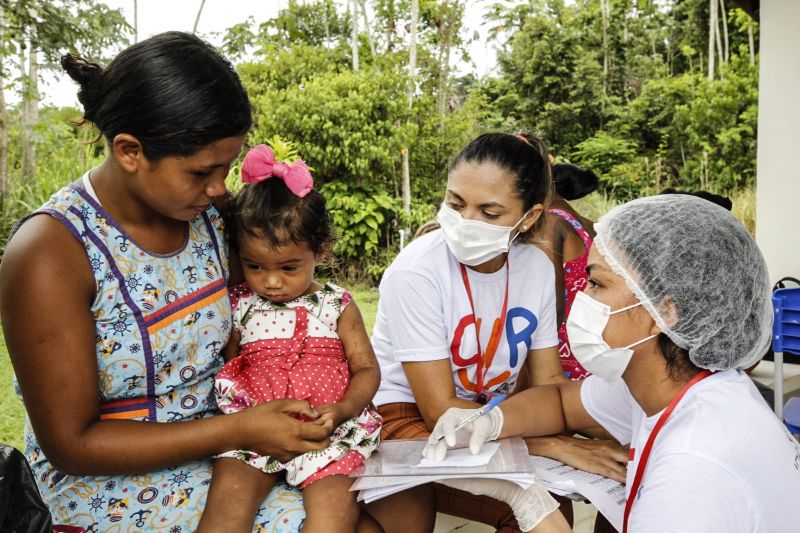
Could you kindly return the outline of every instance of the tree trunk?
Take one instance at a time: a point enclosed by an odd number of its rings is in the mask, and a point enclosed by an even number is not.
[[[4,94],[5,79],[3,75],[3,71],[0,67],[0,204],[1,206],[9,187],[8,164],[8,114]],[[5,36],[3,31],[4,27],[0,24],[0,42],[4,42]],[[4,12],[2,4],[0,4],[0,21],[4,21]]]
[[[609,66],[608,33],[610,14],[610,0],[600,0],[600,6],[602,18],[603,57],[603,80],[602,85],[603,95],[607,94]]]
[[[138,0],[133,0],[134,20],[133,31],[134,29],[134,43],[138,43]]]
[[[417,52],[417,32],[419,9],[419,0],[411,0],[410,42],[409,43],[409,69],[408,73],[410,80],[407,96],[409,108],[413,105],[413,100],[416,87],[416,74]]]
[[[719,0],[720,17],[721,17],[723,28],[724,59],[726,63],[729,61],[729,40],[727,18],[727,12],[724,4],[724,0]]]
[[[395,4],[394,0],[388,0],[386,7],[386,30],[385,34],[386,48],[386,52],[392,52],[394,49],[394,45],[396,37],[396,29],[397,25]]]
[[[753,22],[751,19],[748,23],[748,46],[749,50],[750,66],[755,65],[755,48],[754,41]]]
[[[36,183],[36,149],[33,138],[33,127],[38,118],[38,61],[36,49],[31,44],[27,59],[28,66],[26,71],[24,51],[21,51],[22,83],[22,151],[21,174],[23,180],[29,183]]]
[[[409,109],[413,108],[413,103],[416,86],[416,70],[417,52],[416,47],[418,16],[418,0],[411,0],[411,13],[409,51],[409,78],[407,98]],[[403,208],[407,215],[411,215],[410,167],[408,147],[404,147],[401,152],[402,186]]]
[[[724,63],[724,56],[722,44],[721,34],[718,27],[719,23],[719,11],[717,11],[717,21],[715,29],[715,35],[716,45],[718,56],[720,72],[720,78],[722,78],[724,74],[723,73],[722,66]]]
[[[403,209],[406,214],[410,215],[411,213],[410,175],[409,158],[409,151],[407,147],[403,147],[401,150],[401,162],[402,184]]]
[[[201,0],[199,8],[197,13],[192,31],[193,34],[196,34],[200,18],[204,7],[205,1],[206,0]]]
[[[708,54],[708,79],[711,80],[714,78],[715,66],[715,39],[717,31],[717,20],[718,0],[710,0],[709,31]]]
[[[439,62],[440,72],[437,90],[437,110],[439,117],[439,132],[444,133],[444,123],[446,114],[447,94],[447,85],[449,77],[449,63],[453,36],[456,26],[455,16],[457,9],[457,0],[451,4],[445,0],[441,14],[440,38],[439,53]]]
[[[330,38],[331,39],[329,22],[328,11],[330,4],[327,0],[326,2],[325,0],[322,15],[323,19],[323,23],[325,35],[325,42],[327,46],[330,42]]]
[[[358,28],[358,4],[357,0],[350,0],[351,14],[351,39],[352,61],[353,71],[357,72],[359,71]]]
[[[373,37],[371,33],[369,21],[366,7],[365,0],[357,0],[360,4],[360,9],[363,20],[364,25],[364,29],[366,33],[371,55],[374,58],[376,54],[375,46]]]

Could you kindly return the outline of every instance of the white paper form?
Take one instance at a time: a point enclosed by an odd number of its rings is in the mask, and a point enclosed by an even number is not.
[[[618,531],[622,530],[623,517],[626,498],[625,485],[608,478],[573,468],[553,459],[539,456],[532,456],[536,469],[537,478],[550,490],[554,488],[553,492],[569,491],[579,493],[588,499],[609,521]]]
[[[445,461],[420,468],[416,466],[420,462],[421,452],[426,440],[387,441],[381,444],[378,450],[369,457],[358,471],[350,476],[357,478],[350,490],[360,490],[358,500],[370,502],[411,487],[444,479],[476,478],[502,479],[515,483],[524,488],[529,487],[535,480],[533,463],[523,440],[518,438],[500,440],[491,444],[495,449],[490,448],[484,452],[489,460],[480,459],[484,463],[477,466],[466,466]],[[472,457],[468,450],[460,450],[456,453],[466,453]],[[448,457],[455,451],[450,450]]]
[[[480,466],[488,464],[501,445],[495,441],[491,443],[486,443],[478,454],[473,455],[468,448],[454,449],[448,450],[446,457],[441,461],[437,461],[424,458],[414,467],[417,468],[457,467],[467,467]]]

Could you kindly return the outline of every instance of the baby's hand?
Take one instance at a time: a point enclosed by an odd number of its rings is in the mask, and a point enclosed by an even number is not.
[[[327,404],[316,407],[315,411],[320,416],[312,422],[322,425],[329,421],[331,421],[333,425],[333,429],[337,428],[342,422],[348,418],[341,404]]]

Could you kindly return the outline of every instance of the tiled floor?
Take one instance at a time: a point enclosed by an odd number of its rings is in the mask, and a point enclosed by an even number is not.
[[[443,514],[438,514],[434,533],[494,533],[494,528],[486,525],[468,521]],[[575,521],[573,531],[576,533],[590,533],[593,531],[594,519],[596,514],[596,510],[593,506],[582,503],[574,503]]]

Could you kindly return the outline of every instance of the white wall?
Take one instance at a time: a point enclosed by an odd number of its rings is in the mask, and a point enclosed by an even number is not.
[[[760,13],[760,65],[757,169],[756,239],[767,260],[772,282],[788,274],[800,278],[800,0],[761,0]]]

